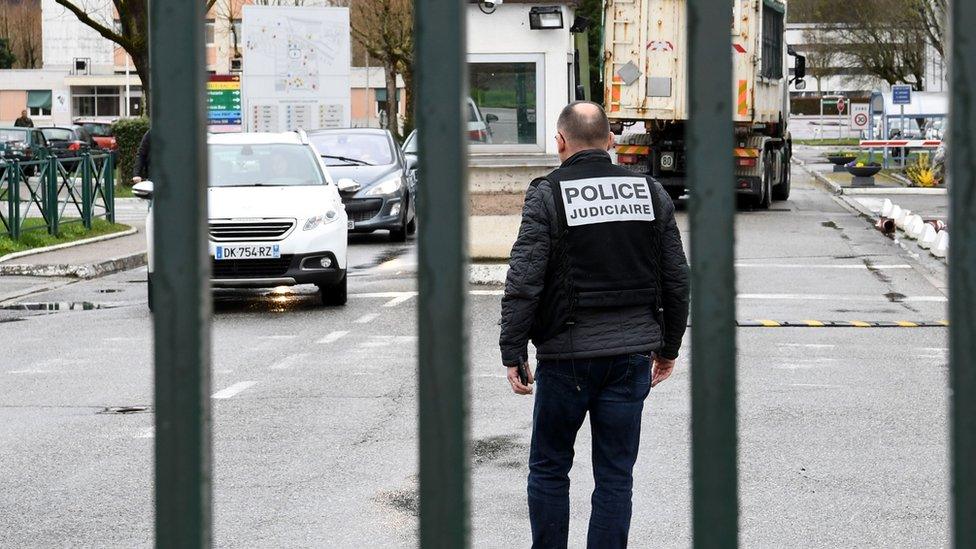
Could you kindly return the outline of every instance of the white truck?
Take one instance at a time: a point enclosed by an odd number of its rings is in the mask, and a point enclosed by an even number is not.
[[[688,119],[686,0],[605,0],[604,105],[615,131],[623,131],[616,150],[618,163],[654,177],[663,184],[673,198],[681,196],[686,188],[685,126]],[[735,136],[734,156],[737,192],[748,197],[759,208],[768,208],[772,200],[786,200],[790,192],[791,137],[789,131],[789,88],[792,81],[802,90],[806,59],[785,45],[786,0],[731,0],[731,54],[733,58],[733,108]],[[795,57],[792,79],[788,65],[789,55]],[[722,153],[717,151],[715,159],[722,159]]]

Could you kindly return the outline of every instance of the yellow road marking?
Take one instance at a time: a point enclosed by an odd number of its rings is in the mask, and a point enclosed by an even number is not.
[[[943,325],[944,326],[949,326],[949,321],[947,320],[942,320],[938,321],[938,323]]]
[[[816,320],[803,320],[804,323],[811,327],[824,327],[825,325],[824,323]]]
[[[765,327],[780,327],[781,325],[780,323],[772,320],[759,320],[757,321]]]
[[[903,321],[897,321],[896,324],[901,327],[918,327],[918,324],[913,322]]]
[[[855,320],[849,322],[852,326],[857,327],[871,327],[871,324],[867,322]]]

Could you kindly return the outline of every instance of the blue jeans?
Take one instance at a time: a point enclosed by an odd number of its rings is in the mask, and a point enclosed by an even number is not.
[[[537,369],[528,483],[528,502],[534,548],[566,548],[568,543],[570,471],[573,463],[576,435],[589,411],[592,436],[592,457],[595,488],[592,495],[587,547],[605,549],[626,548],[632,512],[632,473],[638,452],[643,404],[650,390],[651,366],[649,355],[632,354],[612,357],[575,360],[575,375],[573,360],[541,360]]]

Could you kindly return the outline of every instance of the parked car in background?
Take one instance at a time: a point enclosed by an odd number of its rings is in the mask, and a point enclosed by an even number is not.
[[[265,288],[303,284],[318,285],[323,305],[344,305],[347,300],[347,219],[338,190],[304,133],[283,133],[254,133],[210,135],[208,139],[209,169],[208,182],[209,234],[209,251],[212,262],[211,285],[216,288]],[[153,242],[154,219],[151,205],[146,225],[150,309],[155,261]],[[133,193],[138,197],[152,200],[154,189],[153,181],[143,181],[133,185]],[[160,220],[161,230],[166,230],[168,220]]]
[[[379,229],[389,230],[391,241],[404,242],[416,229],[415,193],[416,189],[415,177],[403,153],[390,132],[384,129],[338,129],[310,131],[308,135],[338,186],[349,218],[348,227],[351,232],[372,232]]]
[[[92,136],[80,124],[61,127],[42,127],[38,128],[47,140],[50,152],[59,158],[72,158],[88,152],[97,147]]]
[[[44,156],[48,143],[41,130],[34,128],[14,127],[0,127],[0,160],[13,161],[30,161],[39,159]],[[27,170],[29,176],[37,172],[36,166]]]
[[[467,101],[468,121],[467,125],[469,140],[473,143],[491,144],[493,142],[492,137],[491,123],[498,121],[498,116],[493,114],[483,115],[479,107],[471,97],[467,97]]]
[[[110,117],[81,117],[74,120],[74,124],[82,126],[93,138],[98,148],[113,151],[117,149],[116,139],[112,131],[112,124],[118,119]]]

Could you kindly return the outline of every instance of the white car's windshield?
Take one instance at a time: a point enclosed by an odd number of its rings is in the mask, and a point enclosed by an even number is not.
[[[27,130],[9,129],[0,129],[0,142],[26,142],[27,138]]]
[[[292,144],[210,144],[209,149],[209,187],[259,186],[286,186],[323,185],[326,181],[312,150],[308,146]]]
[[[310,139],[322,156],[324,162],[329,166],[354,165],[388,165],[394,163],[394,158],[389,139],[384,134],[374,134],[350,132],[330,132],[310,135]]]

